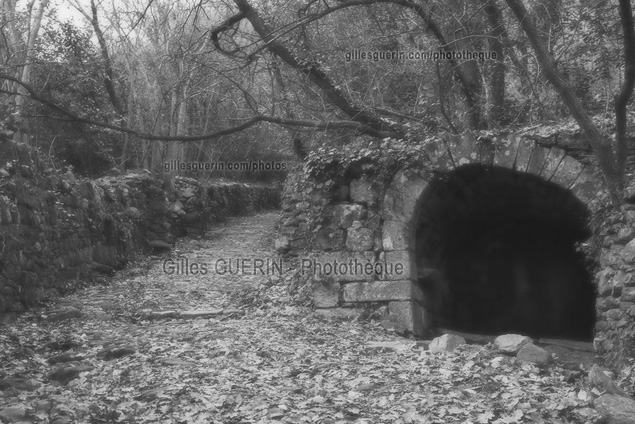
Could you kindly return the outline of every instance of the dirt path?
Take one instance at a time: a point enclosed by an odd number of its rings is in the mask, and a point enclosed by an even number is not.
[[[287,277],[270,279],[248,267],[241,273],[208,272],[204,275],[166,272],[165,265],[185,260],[213,268],[219,259],[262,260],[273,259],[273,227],[278,215],[274,212],[228,220],[223,226],[211,229],[201,240],[183,240],[171,253],[126,270],[105,285],[83,289],[61,300],[54,306],[24,314],[15,324],[0,327],[0,422],[65,424],[70,423],[324,423],[560,423],[593,422],[596,417],[579,387],[563,384],[562,368],[537,368],[478,345],[462,345],[452,353],[434,353],[425,349],[426,343],[405,339],[387,331],[373,321],[327,320],[308,309],[284,303]],[[238,308],[231,296],[245,287],[257,287],[258,307]],[[206,313],[195,318],[182,313],[189,311]],[[148,311],[166,311],[167,316],[152,316]]]
[[[60,305],[81,308],[83,316],[104,320],[116,315],[118,310],[134,314],[140,317],[149,310],[156,311],[227,308],[230,294],[240,289],[260,284],[268,278],[266,264],[279,264],[280,260],[273,250],[274,225],[278,218],[278,212],[274,211],[247,217],[232,217],[224,223],[209,230],[198,239],[183,239],[178,241],[174,249],[167,254],[151,257],[140,266],[129,268],[120,273],[105,286],[98,286],[82,289],[63,299]],[[259,268],[254,268],[254,264],[264,264]]]
[[[182,310],[220,308],[227,306],[227,294],[246,287],[258,285],[266,280],[268,276],[276,274],[273,264],[280,264],[280,260],[273,250],[274,226],[279,217],[278,212],[271,212],[252,216],[231,218],[221,226],[212,228],[199,240],[186,239],[179,242],[173,251],[167,256],[161,259],[146,273],[137,278],[156,287],[163,295],[155,298],[156,305],[162,308],[177,308]]]

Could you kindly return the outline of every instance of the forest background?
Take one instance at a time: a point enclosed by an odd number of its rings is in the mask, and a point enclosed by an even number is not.
[[[594,151],[615,203],[620,204],[629,149],[631,114],[629,107],[635,79],[635,36],[630,0],[481,0],[477,1],[397,0],[299,1],[277,0],[98,1],[3,0],[0,30],[0,101],[2,138],[20,137],[48,157],[56,167],[71,165],[76,172],[92,177],[128,169],[148,169],[168,181],[175,173],[162,168],[164,162],[227,162],[248,160],[283,163],[293,161],[322,146],[339,147],[381,138],[420,144],[429,133],[479,131],[485,137],[492,132],[537,126],[579,131],[580,140],[574,148]],[[284,171],[198,173],[201,179],[220,178],[266,181],[283,179]],[[407,59],[408,54],[453,54],[451,59]],[[485,53],[488,60],[456,58],[456,52]],[[551,132],[542,142],[557,144],[557,131]],[[380,54],[397,58],[373,60]],[[356,59],[366,52],[371,59]]]

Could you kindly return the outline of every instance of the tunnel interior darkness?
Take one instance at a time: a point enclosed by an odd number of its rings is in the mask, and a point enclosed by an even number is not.
[[[595,318],[595,291],[587,259],[578,247],[590,237],[588,208],[568,190],[537,176],[499,167],[471,164],[462,166],[450,172],[438,173],[422,194],[415,238],[418,283],[424,294],[424,307],[430,312],[433,326],[480,334],[520,333],[535,337],[551,337],[585,340],[591,340]]]

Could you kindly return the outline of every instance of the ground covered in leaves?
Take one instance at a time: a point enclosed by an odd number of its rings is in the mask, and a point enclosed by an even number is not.
[[[389,331],[371,319],[330,319],[292,302],[288,291],[291,276],[229,275],[167,275],[164,261],[172,256],[209,263],[214,257],[273,258],[271,227],[277,215],[272,213],[233,220],[226,226],[212,230],[204,239],[183,241],[170,256],[156,257],[125,271],[101,285],[88,287],[21,316],[16,323],[0,326],[0,421],[40,423],[439,423],[597,423],[598,415],[590,406],[593,394],[579,374],[564,371],[555,365],[542,369],[496,352],[491,346],[461,345],[453,352],[430,353],[425,341],[411,340]],[[148,311],[205,311],[197,318],[179,312],[159,318]]]

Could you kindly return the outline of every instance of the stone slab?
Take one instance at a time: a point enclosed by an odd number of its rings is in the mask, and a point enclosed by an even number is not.
[[[409,231],[409,225],[403,222],[388,220],[383,222],[382,231],[382,243],[384,251],[405,250],[410,248],[411,231]]]
[[[532,152],[534,149],[535,143],[531,141],[527,140],[521,139],[517,145],[516,164],[516,169],[520,172],[528,172],[529,165],[532,157]]]
[[[376,264],[374,252],[325,252],[323,253],[311,255],[300,259],[299,267],[301,275],[313,276],[317,281],[326,278],[332,278],[336,281],[367,281],[376,279],[374,272],[366,273],[368,263],[372,267]]]
[[[540,176],[544,167],[546,159],[549,154],[549,149],[543,148],[534,144],[534,148],[532,149],[526,169],[526,172],[539,176]]]
[[[494,162],[494,165],[504,167],[509,169],[513,169],[513,166],[516,161],[518,148],[520,141],[520,136],[516,135],[501,135],[492,139],[496,147]]]
[[[465,133],[467,134],[456,135],[452,135],[445,138],[447,148],[451,153],[452,160],[455,167],[457,167],[471,163],[479,163],[479,156],[477,153],[479,150],[478,143],[474,134]]]
[[[545,163],[541,175],[543,178],[549,181],[557,170],[561,162],[565,156],[565,151],[562,149],[556,147],[552,147],[549,152],[549,155],[545,159]]]
[[[427,143],[423,146],[425,151],[429,154],[431,159],[430,164],[432,168],[441,171],[446,171],[450,170],[454,168],[453,160],[446,146],[446,141],[439,139],[433,140]]]
[[[465,344],[466,340],[462,337],[457,335],[449,334],[445,334],[432,340],[428,347],[430,351],[435,352],[450,352],[454,350],[457,346]]]
[[[583,172],[584,168],[582,164],[569,156],[565,156],[562,160],[556,171],[552,177],[552,181],[562,186],[562,187],[569,188],[577,179],[579,175]]]
[[[408,250],[397,250],[395,251],[386,251],[384,257],[384,272],[381,276],[381,280],[395,280],[414,279],[416,275],[416,271],[413,267],[412,253]]]
[[[388,188],[384,197],[382,217],[385,221],[389,221],[389,220],[406,223],[411,221],[415,213],[417,205],[417,199],[408,196],[392,188]]]
[[[370,205],[376,204],[377,200],[377,194],[372,182],[365,178],[359,178],[351,181],[350,186],[350,198],[352,202]]]
[[[418,336],[422,335],[426,328],[424,321],[424,312],[417,302],[409,301],[393,301],[389,303],[389,319],[401,326],[406,330]]]
[[[357,227],[355,223],[360,223],[356,220],[352,227],[348,229],[347,233],[346,242],[346,246],[348,250],[359,252],[371,250],[373,249],[374,241],[374,231],[368,228]]]
[[[343,284],[343,300],[346,302],[367,302],[397,300],[422,300],[422,295],[421,291],[416,284],[408,280],[401,281],[378,281],[354,283]]]

